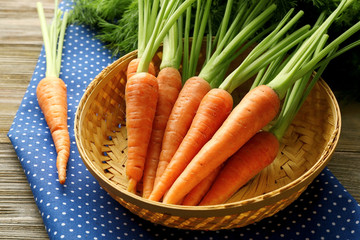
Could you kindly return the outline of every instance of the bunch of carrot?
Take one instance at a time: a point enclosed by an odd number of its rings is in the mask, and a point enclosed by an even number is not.
[[[193,65],[198,56],[206,24],[209,2],[198,1],[192,48],[189,55],[187,28],[191,11],[190,4],[173,8],[173,12],[187,11],[185,30],[183,64],[183,85],[180,92],[176,87],[176,96],[167,102],[166,112],[161,122],[153,117],[162,115],[162,103],[166,102],[159,97],[159,77],[146,77],[152,79],[152,83],[139,83],[130,90],[137,92],[143,101],[136,101],[136,109],[130,106],[132,100],[127,92],[127,122],[129,149],[127,172],[129,179],[129,190],[134,192],[138,182],[143,181],[148,186],[142,190],[144,198],[169,204],[203,205],[223,203],[251,178],[274,160],[277,154],[280,139],[322,71],[331,59],[359,44],[360,40],[336,52],[340,44],[360,29],[360,22],[326,45],[326,31],[351,1],[343,0],[332,14],[326,18],[323,14],[311,29],[308,25],[294,30],[294,25],[302,15],[301,11],[291,18],[293,9],[276,25],[260,30],[277,7],[267,1],[260,1],[256,4],[245,2],[238,2],[238,13],[233,20],[234,24],[228,25],[234,1],[229,0],[227,6],[222,24],[217,33],[214,42],[208,42],[207,60],[196,77]],[[158,44],[150,43],[137,68],[138,76],[145,76],[151,58],[163,39],[159,37],[168,34],[169,39],[177,34],[168,32],[180,15],[164,17],[166,24],[157,29],[161,34],[156,33],[149,38]],[[257,76],[251,89],[234,108],[231,93],[238,87],[253,76]],[[230,64],[237,55],[249,47],[255,41],[259,41],[240,65],[223,79]],[[319,74],[309,83],[309,75],[320,66]],[[276,118],[275,126],[268,131],[261,130]],[[144,167],[151,164],[152,171],[143,175]],[[155,93],[147,95],[144,88],[148,88]],[[135,75],[127,80],[130,87]],[[138,172],[135,181],[133,175],[129,172]],[[179,38],[174,38],[172,42],[176,41],[179,48]],[[168,29],[164,28],[167,24],[172,25]],[[165,52],[168,43],[164,41]],[[179,53],[174,53],[173,56],[179,57]],[[137,130],[137,136],[131,132]],[[286,98],[282,108],[281,102]],[[130,118],[132,113],[137,117]],[[135,125],[130,124],[135,119]],[[146,124],[147,130],[142,129]]]
[[[66,172],[67,164],[70,153],[70,140],[67,122],[67,93],[66,86],[62,79],[59,78],[63,44],[64,36],[67,24],[67,17],[69,13],[65,12],[61,20],[62,11],[57,7],[59,1],[55,0],[55,5],[54,16],[51,24],[47,26],[43,8],[40,2],[37,3],[37,8],[40,21],[46,56],[46,70],[45,77],[38,84],[36,91],[37,99],[51,133],[55,146],[57,154],[56,166],[57,166],[59,182],[64,185],[66,178]]]

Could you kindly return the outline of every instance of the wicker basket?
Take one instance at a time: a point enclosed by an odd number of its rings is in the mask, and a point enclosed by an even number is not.
[[[124,92],[126,81],[126,69],[129,62],[136,57],[136,52],[132,52],[119,59],[102,71],[91,83],[86,90],[80,102],[76,113],[75,124],[75,136],[80,155],[86,166],[107,192],[122,205],[135,214],[154,223],[176,228],[198,230],[214,230],[241,227],[256,222],[273,215],[286,207],[299,197],[299,196],[323,169],[329,160],[339,139],[341,123],[339,107],[333,93],[323,80],[319,81],[309,96],[281,142],[281,149],[275,161],[260,173],[241,189],[225,204],[210,206],[184,206],[170,205],[147,200],[126,191],[127,181],[124,168],[127,157],[127,148],[126,127],[121,127],[125,120],[125,107]],[[156,66],[160,65],[161,54],[160,50],[153,60]]]

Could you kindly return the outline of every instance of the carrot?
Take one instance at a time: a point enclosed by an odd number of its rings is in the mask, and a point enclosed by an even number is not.
[[[206,142],[212,137],[215,132],[221,125],[231,111],[233,106],[233,100],[231,95],[226,91],[219,89],[212,89],[204,96],[198,108],[195,116],[188,131],[181,142],[181,143],[168,164],[163,173],[155,185],[153,190],[149,198],[151,200],[159,201],[172,184],[185,168],[192,159]]]
[[[194,206],[198,205],[204,196],[205,196],[215,180],[220,171],[222,167],[222,166],[217,167],[213,172],[211,172],[209,176],[204,179],[186,195],[182,202],[182,205],[193,206]]]
[[[70,153],[70,140],[67,123],[67,92],[65,83],[59,78],[53,77],[44,77],[39,83],[36,89],[36,92],[39,105],[45,117],[45,119],[49,128],[56,148],[57,154],[56,166],[57,166],[59,182],[64,185],[66,177],[66,168],[68,160]]]
[[[277,155],[279,148],[279,141],[272,133],[265,131],[261,131],[256,134],[242,147],[232,156],[227,160],[224,167],[220,172],[210,189],[198,205],[211,205],[224,203],[228,199],[241,187],[244,185],[264,168],[273,162],[273,161]]]
[[[128,191],[135,193],[136,185],[142,178],[146,154],[151,134],[153,121],[155,113],[158,95],[158,85],[156,77],[148,73],[137,73],[128,80],[125,91],[126,107],[126,122],[128,141],[128,158],[126,166],[126,174],[129,179]]]
[[[63,43],[66,28],[67,24],[68,14],[66,11],[61,20],[62,11],[57,8],[59,2],[55,1],[54,17],[52,22],[48,29],[42,4],[38,1],[37,5],[37,9],[40,21],[46,56],[46,71],[45,76],[39,83],[36,89],[36,93],[39,105],[43,113],[53,139],[57,154],[56,165],[58,173],[59,183],[64,184],[66,179],[66,171],[68,160],[70,153],[70,140],[67,123],[67,95],[66,84],[59,78],[60,72]]]
[[[177,23],[173,25],[163,40],[162,60],[160,66],[160,71],[157,77],[159,88],[159,95],[152,133],[145,162],[143,181],[143,197],[148,198],[153,188],[158,163],[160,155],[163,137],[170,113],[182,87],[182,81],[179,69],[182,57],[182,17],[179,17]]]
[[[232,155],[254,135],[262,128],[270,122],[278,113],[280,105],[280,100],[276,92],[269,87],[262,85],[253,89],[248,93],[244,97],[238,105],[233,110],[222,125],[208,142],[202,148],[172,185],[163,200],[164,203],[173,204],[177,202],[187,194],[216,168]]]
[[[162,69],[157,77],[158,87],[158,100],[152,130],[150,141],[148,146],[147,155],[145,161],[144,173],[143,178],[143,197],[148,198],[153,188],[156,172],[157,167],[161,150],[163,136],[165,131],[166,125],[173,106],[177,98],[179,93],[182,86],[181,81],[181,76],[177,68],[167,67]]]
[[[162,148],[158,164],[154,186],[156,186],[161,176],[165,170],[168,164],[175,153],[179,145],[180,145],[188,130],[199,106],[202,99],[205,95],[210,89],[210,86],[208,82],[200,78],[196,77],[192,77],[187,81],[181,90],[170,115],[167,123],[162,143]]]
[[[160,0],[156,0],[152,3],[150,19],[147,19],[148,16],[149,6],[142,5],[143,1],[139,1],[139,30],[138,34],[140,39],[144,38],[149,39],[147,42],[142,41],[139,47],[138,56],[140,60],[137,67],[136,73],[128,79],[125,90],[126,110],[126,119],[128,138],[128,159],[126,165],[126,174],[128,178],[128,191],[135,193],[137,184],[142,178],[148,146],[151,135],[152,129],[158,98],[158,85],[156,77],[148,73],[151,60],[155,54],[168,31],[182,14],[182,12],[195,0],[186,0],[178,7],[178,1],[172,0],[166,0],[162,1],[162,6],[158,14],[157,10]],[[149,22],[154,24],[154,28],[144,30],[144,26]]]
[[[136,74],[139,62],[140,62],[140,58],[136,58],[132,60],[131,60],[128,65],[127,70],[127,79],[131,79],[129,78]],[[155,76],[156,74],[155,67],[153,63],[154,62],[150,62],[149,68],[147,72]]]

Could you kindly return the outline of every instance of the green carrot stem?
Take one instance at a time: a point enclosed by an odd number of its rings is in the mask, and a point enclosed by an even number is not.
[[[220,84],[224,81],[224,77],[230,64],[243,53],[261,39],[267,34],[275,27],[271,26],[257,34],[252,38],[241,46],[238,50],[231,55],[226,62],[222,63],[222,67],[221,68],[227,70],[223,72],[225,74],[220,74],[218,71],[218,74],[213,76],[210,83],[212,88],[218,88]],[[216,68],[215,71],[217,71]]]
[[[41,28],[43,40],[44,42],[44,46],[46,57],[46,73],[45,75],[49,77],[50,76],[56,76],[55,70],[54,72],[52,69],[52,53],[51,49],[50,40],[48,32],[48,28],[47,28],[45,16],[43,7],[41,2],[37,2],[37,9],[40,21]]]
[[[157,50],[161,44],[165,36],[169,30],[175,22],[182,14],[195,0],[185,0],[175,11],[172,15],[168,17],[160,32],[159,33],[154,31],[148,44],[146,47],[142,57],[141,57],[138,68],[138,72],[147,72],[150,63]],[[168,7],[173,6],[174,6],[176,1],[173,0],[168,3]],[[164,18],[158,17],[162,20],[164,20]],[[158,20],[157,22],[156,26],[158,24]],[[161,9],[160,12],[162,11]]]
[[[191,14],[191,5],[186,11],[184,35],[183,52],[182,76],[182,80],[183,84],[190,76],[189,71],[189,50],[190,34]]]
[[[285,54],[286,53],[284,53],[272,61],[269,65],[262,68],[257,75],[250,89],[252,89],[256,87],[257,86],[266,84],[271,78],[277,70],[283,61],[287,61],[285,60],[287,59],[284,60]]]
[[[255,59],[259,57],[265,50],[270,48],[271,46],[275,44],[289,31],[291,27],[293,27],[298,20],[303,16],[304,12],[300,10],[289,22],[288,20],[293,12],[294,10],[295,9],[290,9],[274,30],[272,33],[271,33],[262,41],[255,47],[253,51],[251,51],[247,57],[244,61],[245,61],[244,65],[245,65],[249,62],[251,62]]]
[[[248,4],[245,2],[241,4],[240,8],[237,13],[235,18],[232,22],[232,23],[226,32],[225,36],[220,37],[220,32],[221,34],[222,29],[218,29],[220,30],[217,35],[217,46],[214,53],[212,54],[212,58],[214,58],[219,55],[228,44],[235,38],[236,34],[233,33],[238,33],[243,27],[243,23],[246,19],[248,14],[244,14],[247,9]],[[229,8],[226,8],[226,11],[230,11]],[[225,11],[225,15],[231,14],[226,12]],[[226,25],[221,24],[221,28],[222,27]],[[228,3],[229,4],[232,2]]]
[[[317,63],[336,47],[360,30],[360,22],[358,22],[330,43],[323,49],[312,59],[307,63],[302,66],[296,74],[295,72],[294,78],[298,78],[302,75],[305,74],[315,67],[316,67]],[[356,44],[356,42],[352,44]]]
[[[67,24],[68,17],[68,13],[67,10],[64,14],[61,25],[60,29],[60,33],[58,43],[57,55],[56,64],[56,70],[58,77],[60,73],[61,64],[62,54],[63,44],[65,33],[66,28]]]
[[[177,24],[174,24],[167,35],[165,37],[163,43],[163,51],[162,60],[160,65],[160,69],[162,69],[168,67],[172,67],[178,69],[180,66],[182,54],[182,18],[181,16],[178,20]]]
[[[233,0],[228,0],[227,2],[224,16],[219,29],[219,34],[218,43],[220,43],[224,37],[228,28],[228,25],[231,14],[231,12],[233,5]],[[239,16],[240,14],[236,15]]]
[[[197,16],[197,21],[195,21],[195,26],[198,27],[197,31],[194,31],[193,42],[192,41],[193,46],[191,49],[189,67],[190,71],[189,73],[191,76],[195,74],[201,48],[203,41],[205,29],[207,24],[207,20],[209,17],[210,10],[211,6],[211,0],[206,0],[204,8],[202,9],[199,7],[202,13]]]
[[[298,80],[295,84],[293,88],[289,93],[282,110],[277,121],[275,123],[270,129],[269,131],[273,133],[277,138],[280,141],[293,120],[298,112],[317,81],[321,76],[330,61],[329,58],[319,69],[313,77],[309,85],[308,80],[312,74],[310,73],[305,74],[302,79]]]
[[[150,17],[148,22],[146,26],[148,30],[147,33],[147,40],[149,40],[151,36],[152,31],[150,30],[154,29],[155,24],[156,20],[156,17],[158,12],[159,4],[160,0],[154,0],[151,9]]]
[[[68,14],[65,12],[62,21],[61,19],[62,11],[58,9],[57,5],[57,1],[55,1],[54,16],[51,23],[48,28],[46,21],[43,6],[41,2],[37,2],[37,9],[40,22],[45,51],[46,57],[46,70],[45,77],[59,77],[61,62],[63,43],[65,31],[66,30]]]
[[[332,48],[330,49],[325,53],[325,51],[326,48],[320,52],[317,56],[312,59],[315,61],[311,61],[307,64],[310,68],[305,69],[308,71],[303,71],[301,76],[298,71],[309,57],[315,51],[316,47],[324,33],[325,33],[332,23],[340,13],[344,10],[344,6],[346,6],[346,0],[343,0],[336,9],[332,13],[301,46],[294,56],[290,60],[288,63],[281,71],[268,85],[270,87],[276,91],[281,99],[283,98],[287,90],[293,83],[297,79],[299,79],[308,72],[322,59]],[[320,53],[324,53],[326,54],[323,55]]]
[[[218,73],[219,72],[215,70],[222,68],[224,65],[228,64],[228,60],[231,55],[249,38],[271,17],[271,15],[276,8],[276,5],[271,5],[261,14],[251,22],[243,28],[231,42],[230,42],[218,55],[216,51],[208,62],[206,66],[200,72],[199,76],[210,82],[213,80]]]
[[[138,0],[138,53],[137,53],[139,58],[141,58],[144,50],[145,48],[145,40],[146,36],[145,35],[144,16],[144,0]]]
[[[271,48],[261,56],[257,58],[252,61],[247,61],[248,65],[242,64],[227,77],[219,87],[220,88],[230,92],[230,93],[254,75],[261,69],[268,64],[273,60],[288,51],[311,34],[312,32],[311,30],[309,31],[310,26],[306,25],[288,36],[284,39]]]

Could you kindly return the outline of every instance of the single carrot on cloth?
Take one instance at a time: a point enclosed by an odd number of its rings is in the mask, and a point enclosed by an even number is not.
[[[158,83],[156,77],[148,73],[150,63],[152,59],[167,33],[183,12],[195,0],[185,0],[180,6],[176,0],[164,0],[159,12],[151,15],[154,19],[154,26],[153,31],[145,34],[151,34],[144,50],[140,58],[136,73],[127,80],[125,91],[126,111],[126,123],[128,138],[128,157],[126,165],[126,174],[129,181],[128,186],[128,192],[136,193],[138,183],[142,178],[144,169],[148,146],[150,140],[156,109],[158,98]],[[161,1],[157,0],[153,2],[154,9],[159,2]],[[139,19],[147,15],[140,11]],[[141,36],[145,31],[139,31]],[[139,9],[143,9],[139,5]]]
[[[66,171],[68,160],[70,153],[70,140],[67,122],[67,94],[66,85],[63,80],[59,78],[61,63],[61,59],[63,43],[67,22],[68,13],[65,12],[61,20],[62,11],[57,8],[58,3],[55,1],[54,17],[50,27],[47,28],[43,7],[39,1],[37,4],[37,8],[40,21],[46,55],[46,72],[45,77],[39,83],[36,89],[36,93],[39,105],[44,115],[46,121],[51,133],[52,138],[54,142],[57,154],[56,165],[58,172],[59,183],[64,184],[66,180]]]

